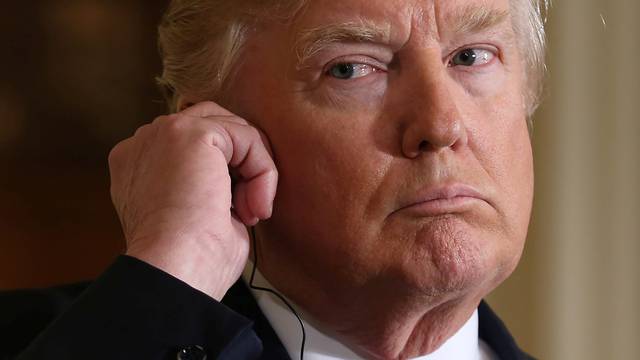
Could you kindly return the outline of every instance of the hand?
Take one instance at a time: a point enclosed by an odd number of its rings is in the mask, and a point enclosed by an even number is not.
[[[251,226],[271,216],[277,181],[277,173],[266,138],[255,127],[212,102],[202,102],[175,114],[159,117],[152,122],[139,128],[134,136],[117,144],[109,155],[112,200],[121,221],[127,243],[127,254],[140,259],[184,281],[193,287],[219,300],[239,277],[248,258],[249,238],[245,225]],[[232,186],[229,168],[238,179]]]

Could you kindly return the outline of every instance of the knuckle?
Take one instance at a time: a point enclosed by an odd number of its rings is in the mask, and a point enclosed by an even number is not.
[[[211,131],[209,134],[209,138],[212,145],[218,148],[222,149],[227,147],[230,140],[227,135],[225,130],[220,126],[215,126]]]
[[[255,127],[250,125],[245,125],[247,129],[248,134],[253,140],[257,140],[261,139],[261,135],[259,130]]]
[[[216,102],[210,100],[206,100],[199,103],[197,104],[203,107],[206,111],[207,113],[211,113],[219,115],[226,115],[231,113],[225,108]]]
[[[279,177],[279,174],[277,169],[273,163],[269,165],[269,169],[267,172],[267,177],[272,179],[273,180],[277,181]]]
[[[137,137],[144,136],[144,132],[145,134],[148,130],[150,126],[150,124],[146,124],[139,127],[134,134],[134,137]]]
[[[267,135],[259,128],[255,127],[257,133],[258,139],[264,146],[269,152],[270,150],[270,144]]]
[[[216,102],[209,100],[205,100],[199,103],[205,106],[214,108],[218,108],[220,107]]]
[[[231,115],[227,117],[227,121],[245,126],[246,126],[250,125],[248,121],[241,117],[230,113]]]
[[[122,141],[114,146],[110,151],[108,155],[108,163],[110,167],[112,167],[120,161],[124,141]]]
[[[179,114],[174,114],[166,116],[156,119],[157,123],[158,129],[161,133],[167,135],[171,137],[180,136],[189,128],[191,121],[187,116]]]
[[[151,125],[156,126],[160,126],[165,122],[169,121],[177,116],[177,114],[170,114],[168,115],[162,115],[157,117],[152,121]]]

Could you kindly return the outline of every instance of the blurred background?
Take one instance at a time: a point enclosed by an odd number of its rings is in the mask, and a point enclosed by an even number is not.
[[[524,348],[540,359],[640,359],[640,140],[640,3],[636,0],[565,0],[556,2],[549,15],[547,27],[549,41],[547,90],[544,103],[535,117],[533,140],[536,164],[536,196],[527,248],[517,272],[488,298]],[[166,110],[153,79],[161,71],[156,45],[156,26],[167,1],[36,0],[28,2],[8,2],[0,15],[0,61],[3,71],[0,81],[0,289],[48,286],[96,277],[125,247],[118,221],[110,202],[107,155],[111,147]]]
[[[2,72],[0,76],[0,231],[0,288],[44,286],[94,277],[104,269],[125,246],[115,211],[111,207],[107,158],[109,150],[119,141],[131,135],[138,126],[151,120],[166,109],[153,79],[161,71],[156,43],[156,25],[165,6],[166,1],[92,0],[35,0],[26,2],[7,2],[0,13],[0,61]]]

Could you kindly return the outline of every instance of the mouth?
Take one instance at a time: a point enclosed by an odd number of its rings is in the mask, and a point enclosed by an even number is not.
[[[417,195],[412,197],[393,213],[403,212],[422,217],[435,216],[458,213],[469,211],[478,206],[490,204],[488,200],[478,191],[472,187],[464,184],[455,184],[443,186],[429,187],[422,190]]]

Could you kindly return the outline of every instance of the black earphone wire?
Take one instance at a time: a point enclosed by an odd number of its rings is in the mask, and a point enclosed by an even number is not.
[[[255,231],[254,227],[250,227],[251,232],[253,251],[253,265],[250,279],[249,283],[249,287],[256,290],[268,292],[274,295],[280,299],[290,310],[295,316],[299,322],[302,332],[302,339],[300,353],[300,360],[303,360],[304,355],[304,351],[306,339],[306,334],[305,330],[304,325],[300,317],[292,306],[284,297],[274,290],[272,289],[256,286],[253,284],[258,262],[257,249],[257,245]]]

